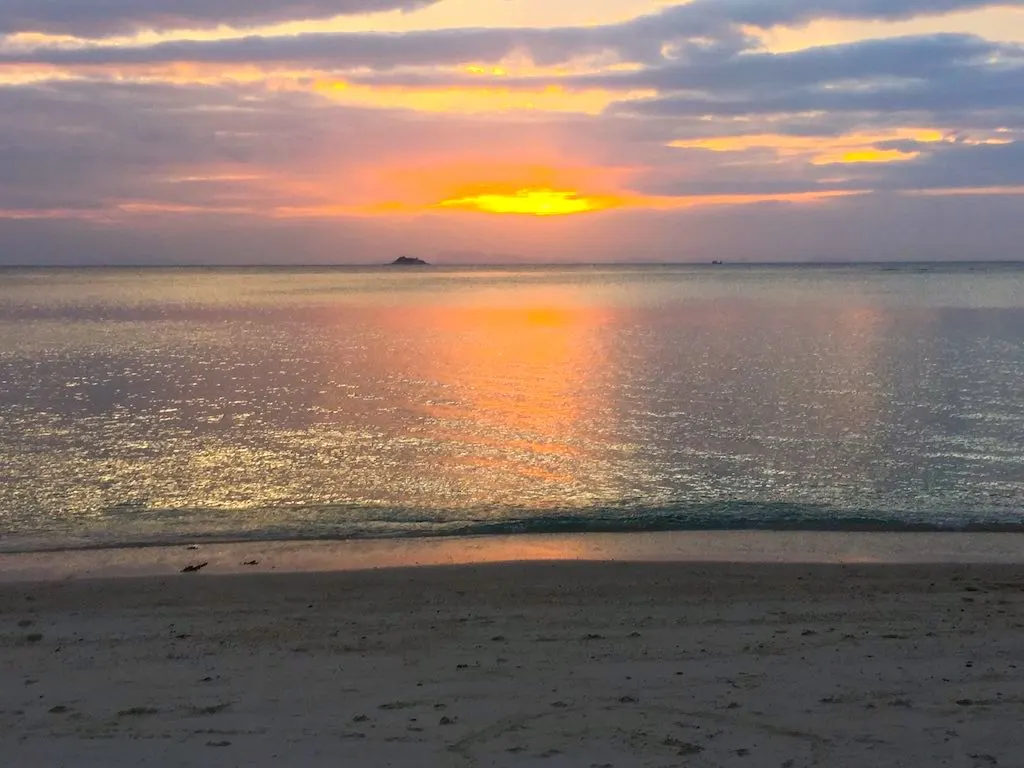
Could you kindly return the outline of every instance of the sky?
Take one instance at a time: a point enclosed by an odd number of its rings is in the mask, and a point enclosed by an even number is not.
[[[0,5],[0,264],[294,264],[375,263],[410,254],[438,263],[951,260],[1022,259],[1024,238],[1024,0],[366,0],[1,0]]]

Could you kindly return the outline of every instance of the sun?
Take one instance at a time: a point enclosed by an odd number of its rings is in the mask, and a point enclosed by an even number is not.
[[[507,192],[492,191],[448,199],[437,204],[439,208],[458,209],[497,214],[508,214],[542,216],[557,216],[579,214],[610,209],[622,205],[622,201],[617,198],[609,196],[587,196],[574,191],[539,187],[535,188],[524,188]]]

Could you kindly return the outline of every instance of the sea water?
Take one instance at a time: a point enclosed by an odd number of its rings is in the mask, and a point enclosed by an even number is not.
[[[220,540],[387,537],[541,532],[754,529],[819,530],[1024,530],[1024,266],[1008,264],[842,266],[672,266],[445,268],[0,270],[0,550]]]

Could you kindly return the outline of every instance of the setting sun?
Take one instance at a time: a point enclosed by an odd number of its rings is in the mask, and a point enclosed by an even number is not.
[[[573,191],[564,191],[545,188],[526,188],[507,193],[493,192],[462,197],[446,200],[439,203],[440,207],[479,211],[491,213],[542,216],[570,215],[609,209],[619,206],[622,202],[615,198],[606,196],[587,197]]]

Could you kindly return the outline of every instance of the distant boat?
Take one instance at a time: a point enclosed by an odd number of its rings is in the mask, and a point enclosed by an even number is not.
[[[723,263],[723,261],[719,260],[714,260],[710,263],[713,265],[722,265]]]
[[[413,257],[401,256],[391,263],[391,265],[398,266],[427,266],[428,262],[418,258]]]

